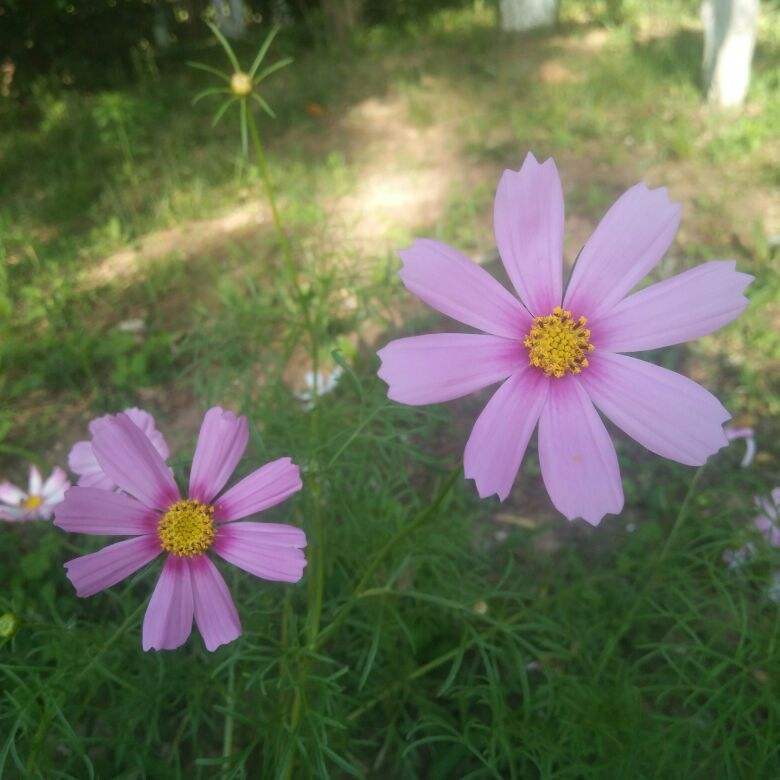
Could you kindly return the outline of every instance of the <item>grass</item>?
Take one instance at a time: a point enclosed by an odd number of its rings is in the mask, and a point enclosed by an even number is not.
[[[196,635],[176,653],[142,654],[139,624],[160,563],[88,601],[77,600],[60,567],[63,561],[103,544],[40,524],[0,528],[0,565],[6,574],[0,609],[20,616],[20,631],[0,647],[0,775],[12,777],[650,777],[774,777],[778,763],[778,607],[766,593],[778,557],[750,534],[753,494],[768,492],[778,471],[777,321],[780,288],[769,220],[777,118],[777,13],[765,10],[749,103],[739,118],[717,116],[700,105],[695,19],[672,3],[607,29],[586,24],[575,5],[554,34],[500,38],[485,9],[438,13],[417,26],[366,30],[346,51],[300,50],[282,36],[276,53],[297,58],[267,89],[279,120],[261,126],[296,263],[305,321],[291,313],[282,247],[267,218],[257,169],[242,160],[234,116],[211,130],[209,109],[189,102],[205,82],[185,60],[220,61],[210,44],[170,55],[123,89],[89,94],[38,86],[28,102],[0,109],[2,296],[0,463],[9,477],[22,479],[25,458],[61,464],[93,415],[136,403],[153,412],[175,450],[173,466],[183,480],[200,416],[211,402],[247,413],[253,433],[243,469],[285,454],[303,466],[305,491],[268,518],[303,525],[310,536],[308,575],[298,587],[280,586],[224,569],[245,629],[240,640],[209,655]],[[760,453],[751,469],[740,469],[738,443],[715,456],[701,473],[651,457],[616,431],[627,509],[595,529],[559,518],[543,494],[534,450],[506,504],[477,500],[472,484],[452,478],[479,401],[413,409],[387,401],[372,351],[392,335],[444,327],[399,291],[392,252],[415,234],[438,236],[479,257],[491,254],[490,203],[500,169],[518,165],[527,148],[558,159],[567,196],[567,255],[570,259],[620,189],[640,178],[668,186],[685,207],[683,230],[660,274],[665,276],[708,258],[730,256],[756,277],[747,314],[719,335],[650,356],[715,390],[739,422],[756,427]],[[307,413],[295,396],[305,370],[337,360],[348,368],[337,389]],[[759,554],[740,570],[726,568],[722,553],[753,540]],[[325,590],[318,613],[319,553]]]

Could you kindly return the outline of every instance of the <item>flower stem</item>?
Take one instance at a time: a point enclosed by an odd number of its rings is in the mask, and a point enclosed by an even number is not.
[[[309,356],[312,373],[312,403],[309,432],[309,472],[307,478],[308,493],[311,497],[311,547],[313,556],[309,587],[309,603],[306,626],[306,643],[309,650],[314,648],[319,631],[324,593],[325,541],[325,529],[322,504],[322,496],[318,457],[318,445],[320,432],[319,397],[319,322],[300,286],[291,243],[281,221],[263,147],[251,107],[247,105],[244,115],[255,152],[260,176],[270,208],[273,222],[280,241],[289,285],[293,294],[288,304],[293,314],[302,318],[308,337]],[[309,658],[305,656],[301,659],[298,671],[298,682],[291,705],[290,728],[292,735],[296,732],[301,717],[303,701],[302,694],[308,669]],[[283,616],[283,635],[285,643],[290,640],[288,629],[288,617],[286,612]],[[294,764],[294,755],[290,752],[285,772],[290,777]]]
[[[222,748],[223,768],[223,772],[226,777],[229,775],[229,761],[232,753],[234,725],[233,711],[235,706],[235,665],[231,664],[229,668],[228,685],[225,720],[223,730],[223,744]]]
[[[349,601],[342,606],[324,631],[319,631],[322,603],[324,576],[324,561],[322,555],[322,543],[315,548],[316,583],[314,587],[314,599],[308,627],[308,650],[310,654],[302,659],[299,680],[293,698],[290,719],[290,732],[293,737],[299,725],[303,709],[303,691],[308,660],[340,626],[351,609],[364,594],[364,589],[380,564],[397,545],[435,516],[463,469],[459,464],[448,477],[431,504],[420,511],[413,520],[394,534],[372,558],[354,589]],[[289,756],[282,777],[287,778],[293,777],[294,756]],[[315,528],[319,527],[319,533],[323,531],[321,519],[315,513]],[[315,507],[319,505],[319,496],[315,495],[316,503]]]
[[[337,631],[350,611],[362,596],[364,589],[371,579],[378,567],[387,556],[401,542],[437,515],[439,509],[455,483],[458,477],[463,472],[460,463],[448,476],[432,503],[420,511],[411,522],[399,529],[373,556],[349,598],[336,613],[326,629],[322,631],[316,639],[313,649],[317,650]]]
[[[247,104],[245,114],[246,122],[255,152],[258,169],[270,210],[274,227],[279,238],[289,283],[296,294],[299,304],[301,301],[301,292],[297,279],[297,270],[289,237],[283,226],[280,216],[265,154],[251,106]],[[305,317],[308,321],[308,315],[305,309],[301,306]]]
[[[67,692],[66,691],[52,697],[48,702],[34,736],[27,763],[27,772],[29,776],[34,776],[39,752],[46,737],[52,721],[62,705],[62,701]],[[93,656],[88,663],[80,669],[79,673],[72,678],[68,689],[73,690],[87,675],[101,659],[102,657],[124,633],[145,608],[146,604],[142,602],[124,621]],[[93,687],[90,698],[95,689]]]
[[[644,577],[644,583],[631,608],[625,617],[620,627],[609,639],[604,648],[595,676],[596,680],[600,679],[604,670],[611,659],[618,644],[632,626],[634,618],[642,605],[650,589],[655,582],[661,565],[666,558],[688,513],[691,500],[706,465],[706,463],[698,468],[690,483],[666,542],[652,563],[649,575]]]

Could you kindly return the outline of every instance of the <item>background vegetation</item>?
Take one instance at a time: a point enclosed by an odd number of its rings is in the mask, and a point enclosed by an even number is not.
[[[135,35],[154,15],[122,3],[94,18],[119,37],[87,60],[75,39],[88,28],[80,18],[62,44],[37,15],[36,58],[11,51],[17,69],[0,104],[0,464],[6,477],[22,482],[26,460],[60,466],[92,416],[133,404],[154,412],[184,475],[202,413],[213,402],[245,412],[254,428],[246,467],[288,453],[320,487],[327,569],[321,627],[313,645],[307,636],[312,580],[291,588],[228,574],[246,633],[236,643],[208,655],[197,636],[174,653],[142,654],[139,623],[158,568],[86,601],[76,599],[60,565],[94,543],[40,523],[0,527],[0,609],[21,617],[21,628],[0,647],[0,775],[14,777],[334,776],[379,777],[775,777],[778,765],[780,623],[770,587],[778,556],[750,532],[754,496],[778,484],[780,321],[776,189],[780,16],[765,4],[749,100],[741,114],[719,115],[703,107],[698,80],[701,44],[694,3],[668,1],[651,5],[563,2],[557,29],[523,37],[500,35],[490,3],[438,4],[426,13],[410,2],[384,15],[369,4],[365,23],[337,47],[321,31],[319,6],[292,3],[274,54],[296,58],[263,91],[278,117],[259,121],[319,346],[315,361],[326,374],[338,363],[346,369],[333,392],[321,398],[316,425],[299,396],[313,367],[300,323],[290,317],[284,294],[282,257],[254,166],[242,155],[234,113],[212,129],[213,106],[191,103],[209,78],[185,64],[194,59],[221,66],[223,55],[195,14],[173,26],[177,42],[164,50]],[[751,469],[740,469],[741,444],[720,452],[701,473],[651,457],[616,431],[627,509],[595,529],[558,517],[541,488],[535,451],[506,504],[477,500],[472,484],[458,479],[435,512],[420,517],[457,465],[480,398],[418,410],[390,404],[376,375],[375,349],[394,335],[453,327],[417,306],[399,287],[395,251],[416,235],[439,236],[495,267],[490,218],[494,186],[503,167],[518,167],[527,150],[556,158],[565,184],[569,262],[615,196],[641,178],[684,202],[683,228],[657,275],[666,276],[706,259],[731,257],[756,277],[747,314],[722,333],[651,357],[702,382],[757,433],[759,453]],[[277,4],[259,5],[240,54],[250,58]],[[314,500],[304,494],[273,514],[309,527]],[[727,568],[722,555],[752,539],[758,554],[740,569]],[[365,573],[370,560],[395,533],[419,521],[418,527]],[[4,3],[4,18],[25,23],[24,4]]]

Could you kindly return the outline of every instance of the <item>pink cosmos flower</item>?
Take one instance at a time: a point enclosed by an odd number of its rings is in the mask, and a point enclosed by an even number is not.
[[[761,513],[754,520],[754,526],[765,538],[768,543],[774,547],[780,547],[780,486],[771,491],[770,497],[756,497],[755,502]]]
[[[56,505],[62,501],[66,490],[70,485],[65,472],[60,468],[55,468],[45,483],[36,465],[30,466],[27,492],[7,481],[0,483],[0,520],[14,522],[44,519],[50,519]]]
[[[81,597],[91,596],[120,582],[164,552],[167,556],[144,617],[142,645],[144,649],[173,649],[183,644],[190,635],[193,617],[209,651],[237,638],[241,632],[239,617],[224,580],[206,552],[210,552],[256,576],[275,581],[298,582],[306,564],[303,550],[307,540],[302,530],[289,525],[237,521],[278,504],[302,488],[298,467],[288,458],[281,458],[257,469],[218,497],[240,460],[248,442],[248,420],[215,406],[204,416],[191,469],[187,497],[183,498],[169,468],[152,442],[125,412],[99,420],[93,427],[92,448],[103,472],[122,492],[83,486],[72,487],[56,510],[55,524],[69,532],[131,537],[65,563],[67,575]]]
[[[96,487],[109,490],[117,487],[104,473],[95,455],[90,441],[79,441],[72,448],[68,457],[69,469],[79,476],[77,485],[87,487]],[[163,460],[167,460],[170,453],[168,445],[163,436],[156,428],[155,420],[151,414],[134,406],[123,411],[132,421],[149,439]],[[97,425],[111,416],[106,415],[92,421],[89,425],[90,434],[94,434]]]
[[[552,158],[541,164],[529,153],[520,171],[505,171],[498,186],[494,210],[494,232],[501,258],[519,300],[487,273],[456,250],[435,240],[419,240],[400,254],[404,264],[399,276],[408,290],[439,311],[483,333],[439,333],[395,340],[380,351],[380,376],[389,386],[390,399],[413,405],[445,402],[502,381],[478,418],[465,448],[465,477],[474,479],[480,496],[507,498],[537,422],[539,456],[543,480],[554,506],[570,520],[579,517],[596,526],[606,513],[620,513],[624,501],[615,448],[596,409],[653,453],[690,465],[699,465],[726,443],[722,425],[730,416],[716,398],[698,384],[674,372],[620,353],[654,349],[698,338],[733,320],[748,304],[742,293],[753,277],[736,272],[734,261],[711,261],[629,295],[632,289],[659,263],[674,238],[680,221],[681,207],[669,201],[665,188],[651,190],[641,183],[630,188],[613,204],[581,251],[564,293],[562,263],[564,207],[560,178]]]

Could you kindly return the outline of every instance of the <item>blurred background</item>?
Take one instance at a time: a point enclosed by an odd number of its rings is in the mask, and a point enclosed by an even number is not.
[[[755,277],[746,314],[719,334],[647,357],[704,383],[756,437],[758,455],[749,469],[740,468],[741,441],[714,457],[689,507],[693,518],[641,611],[625,617],[690,485],[692,470],[651,457],[617,433],[627,510],[595,532],[557,516],[543,491],[534,450],[507,503],[477,502],[471,482],[458,489],[446,521],[393,569],[394,582],[439,598],[363,612],[329,652],[361,679],[337,683],[322,672],[309,714],[313,745],[340,730],[310,768],[312,775],[449,776],[666,777],[777,777],[778,594],[769,590],[777,562],[765,551],[739,575],[722,558],[750,540],[753,497],[780,483],[780,202],[777,189],[780,154],[780,7],[749,0],[177,0],[0,0],[0,474],[23,483],[27,461],[61,466],[93,416],[135,404],[153,412],[174,451],[188,451],[209,402],[244,410],[254,422],[254,456],[303,453],[312,365],[284,305],[280,252],[256,169],[242,152],[236,109],[213,124],[219,101],[192,99],[215,81],[189,61],[231,70],[206,21],[215,22],[247,64],[273,23],[282,28],[268,56],[295,60],[263,83],[262,93],[277,117],[257,114],[282,212],[321,331],[322,448],[336,469],[328,475],[327,512],[334,543],[324,623],[377,540],[430,498],[432,475],[457,463],[483,396],[428,410],[387,404],[374,351],[393,336],[453,328],[400,289],[396,251],[420,235],[446,240],[500,276],[492,234],[492,198],[502,169],[519,168],[527,152],[557,160],[566,199],[566,261],[568,266],[613,199],[638,180],[667,188],[684,207],[681,231],[653,280],[711,259],[731,258]],[[107,777],[132,764],[142,776],[188,771],[221,749],[222,725],[191,713],[177,726],[175,698],[150,704],[142,682],[150,666],[212,707],[226,696],[201,657],[142,657],[133,634],[96,673],[100,707],[85,682],[51,738],[35,734],[40,689],[17,669],[0,712],[14,732],[0,746],[0,768],[19,750],[18,768],[65,766],[78,777],[86,762]],[[114,596],[78,604],[58,570],[67,548],[55,530],[39,537],[18,526],[0,538],[0,571],[11,572],[0,606],[68,631],[19,634],[18,657],[41,664],[36,684],[68,690],[67,671],[125,608]],[[276,670],[239,678],[248,698],[236,726],[244,769],[261,765],[271,773],[289,738],[264,686]],[[248,583],[239,607],[254,643],[267,641],[279,590],[252,603]],[[465,648],[401,691],[396,678],[455,646]],[[240,646],[257,670],[274,668],[275,649]],[[472,628],[522,614],[516,635]],[[604,671],[602,651],[618,627],[628,632]],[[96,750],[104,729],[126,747]]]
[[[774,3],[708,3],[710,17],[722,6],[738,9],[707,37],[710,63],[705,63],[705,16],[696,0],[560,0],[474,0],[274,0],[270,2],[139,0],[0,2],[0,199],[2,416],[0,426],[7,447],[41,451],[94,409],[152,400],[176,415],[189,404],[196,365],[239,372],[264,359],[256,348],[270,341],[268,325],[251,296],[267,289],[273,263],[268,221],[253,169],[243,160],[235,111],[211,129],[216,103],[191,104],[198,91],[215,83],[210,75],[186,66],[193,59],[228,68],[203,19],[215,20],[249,61],[272,22],[283,26],[272,53],[296,60],[269,80],[263,93],[279,117],[260,119],[290,230],[314,253],[333,254],[365,280],[343,291],[339,329],[349,341],[385,326],[374,297],[393,293],[394,251],[417,234],[443,237],[484,260],[491,251],[490,202],[501,169],[519,166],[527,151],[556,158],[563,175],[567,207],[567,255],[570,262],[601,214],[623,188],[642,178],[654,186],[665,184],[686,209],[680,238],[664,273],[703,259],[735,255],[749,272],[766,270],[777,239],[778,14]],[[753,419],[774,412],[766,345],[748,360],[734,329],[709,350],[730,349],[730,365],[755,392],[741,398],[737,412]],[[762,273],[753,294],[775,300],[778,288]],[[773,340],[776,329],[759,326],[762,340]],[[290,366],[294,386],[304,368]]]

